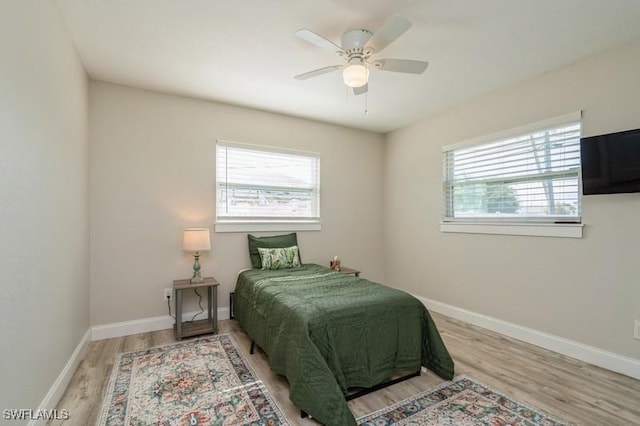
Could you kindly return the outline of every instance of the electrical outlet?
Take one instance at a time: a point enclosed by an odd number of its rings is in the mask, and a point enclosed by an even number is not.
[[[633,337],[636,339],[640,340],[640,320],[635,320],[634,325],[634,332]]]
[[[169,288],[165,288],[164,291],[164,295],[163,299],[166,303],[167,298],[170,300],[172,300],[173,296],[173,289]]]

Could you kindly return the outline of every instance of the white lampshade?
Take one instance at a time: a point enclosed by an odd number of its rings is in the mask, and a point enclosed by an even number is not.
[[[343,79],[346,85],[354,88],[361,87],[367,84],[369,76],[369,70],[364,64],[360,63],[353,63],[344,68],[343,73]]]
[[[208,228],[188,228],[184,229],[183,236],[183,241],[182,246],[184,251],[192,251],[196,252],[201,251],[207,251],[211,249],[210,232]]]

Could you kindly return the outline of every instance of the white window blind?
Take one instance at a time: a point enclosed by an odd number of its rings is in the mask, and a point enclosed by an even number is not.
[[[218,141],[216,152],[216,186],[217,220],[272,221],[307,221],[319,222],[319,175],[320,159],[316,154],[282,150]]]
[[[486,140],[482,143],[469,146],[462,146],[444,150],[444,176],[443,183],[444,205],[443,222],[507,222],[511,223],[530,222],[570,222],[579,223],[581,219],[580,148],[581,123],[579,116],[552,125],[547,122],[539,128],[528,126],[527,130],[518,134]]]

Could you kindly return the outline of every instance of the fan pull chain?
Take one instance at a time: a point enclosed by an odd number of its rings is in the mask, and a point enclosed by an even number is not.
[[[369,92],[365,93],[365,109],[364,114],[365,116],[368,115],[368,93]]]

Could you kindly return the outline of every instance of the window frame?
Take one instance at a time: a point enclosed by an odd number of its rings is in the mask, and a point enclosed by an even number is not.
[[[522,235],[548,237],[582,238],[583,226],[581,212],[577,219],[573,219],[567,223],[557,219],[555,223],[551,222],[552,218],[543,218],[537,219],[529,217],[481,218],[451,218],[446,216],[447,210],[446,192],[447,174],[446,160],[448,152],[464,148],[486,144],[539,131],[551,127],[582,121],[582,111],[572,113],[480,137],[454,144],[444,146],[442,150],[443,156],[442,169],[442,215],[440,225],[440,232],[510,235]],[[581,170],[578,166],[577,176],[579,205],[582,206],[582,185]]]
[[[215,232],[268,232],[291,231],[320,231],[322,227],[320,201],[321,172],[320,168],[321,158],[319,153],[285,148],[236,142],[220,139],[216,140],[215,159]],[[272,153],[307,157],[316,159],[317,184],[315,188],[317,211],[317,218],[296,218],[288,217],[284,218],[257,216],[238,217],[238,216],[226,218],[223,216],[219,216],[218,209],[220,201],[218,187],[218,150],[220,146],[227,147],[236,147],[258,152]]]

